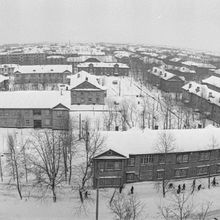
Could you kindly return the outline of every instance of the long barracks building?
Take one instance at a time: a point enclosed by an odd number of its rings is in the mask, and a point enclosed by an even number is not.
[[[211,129],[181,130],[170,130],[167,134],[173,135],[176,147],[174,151],[166,154],[158,151],[156,144],[159,137],[164,131],[153,130],[129,132],[110,132],[106,134],[107,140],[107,144],[112,148],[95,157],[93,161],[93,186],[96,187],[98,183],[100,187],[118,187],[123,184],[127,183],[145,181],[160,181],[164,178],[171,180],[185,178],[198,178],[210,175],[211,176],[220,175],[220,148],[212,140],[220,141],[219,133],[220,129],[216,128],[209,128]]]

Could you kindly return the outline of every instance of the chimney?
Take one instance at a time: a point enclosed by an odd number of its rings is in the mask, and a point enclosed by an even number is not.
[[[86,77],[85,80],[88,81],[88,77]]]
[[[78,72],[77,77],[78,78],[80,78],[80,74]]]
[[[191,82],[190,84],[189,82],[189,88],[193,87],[192,86]]]

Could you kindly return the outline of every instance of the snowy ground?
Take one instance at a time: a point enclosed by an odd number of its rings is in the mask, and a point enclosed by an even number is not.
[[[15,189],[8,188],[7,186],[0,184],[0,219],[9,220],[27,220],[31,219],[36,220],[59,220],[63,219],[70,220],[86,220],[95,219],[95,204],[96,190],[90,190],[91,196],[85,203],[84,212],[79,207],[79,199],[76,193],[72,192],[68,187],[59,192],[57,203],[52,203],[51,198],[43,199],[28,197],[24,198],[22,201],[18,199],[17,193]],[[162,204],[167,203],[169,195],[167,193],[167,198],[163,199],[162,197],[162,193],[156,190],[154,182],[133,183],[135,196],[141,201],[144,208],[141,217],[137,219],[150,220],[158,220],[162,219],[159,213],[158,206]],[[219,195],[220,189],[219,185],[210,189],[207,188],[207,179],[196,180],[197,185],[201,183],[205,189],[200,190],[199,192],[196,190],[193,196],[193,204],[198,207],[208,201],[212,203],[207,220],[212,219],[215,217],[220,218],[220,197]],[[99,219],[112,220],[114,217],[108,207],[108,203],[115,189],[100,189],[99,212]],[[128,194],[132,184],[127,184],[123,190],[123,193]],[[186,186],[186,190],[191,189],[192,180],[185,180]],[[184,182],[182,181],[174,182],[175,186]]]

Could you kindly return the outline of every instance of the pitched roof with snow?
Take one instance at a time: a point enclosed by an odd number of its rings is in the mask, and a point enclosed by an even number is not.
[[[81,71],[76,74],[69,76],[67,77],[70,78],[70,87],[71,89],[75,88],[86,81],[88,82],[97,88],[98,89],[91,89],[94,90],[106,90],[106,87],[102,86],[99,82],[99,78],[97,76],[89,74],[89,73],[85,71]],[[85,89],[81,88],[80,90],[92,90],[90,89]]]
[[[182,80],[183,80],[182,78],[176,75],[161,68],[155,67],[154,67],[151,73],[154,75],[155,75],[165,80],[168,80],[174,77],[176,77]]]
[[[188,66],[195,66],[201,68],[215,69],[216,67],[213,65],[205,63],[202,63],[190,61],[185,61],[181,63]]]
[[[32,109],[36,108],[43,109],[50,109],[55,107],[56,105],[61,104],[67,107],[68,109],[70,106],[70,92],[68,91],[62,91],[62,96],[60,91],[11,91],[9,92],[1,92],[0,95],[0,109]]]
[[[202,83],[209,84],[214,86],[218,88],[220,88],[220,78],[215,76],[212,76],[210,77],[203,80],[202,79]]]
[[[46,73],[62,73],[67,71],[71,73],[72,71],[72,66],[70,65],[26,65],[24,66],[18,66],[18,67],[14,69],[14,73],[18,72],[22,74],[29,74]]]
[[[205,129],[198,129],[166,130],[155,130],[145,129],[144,131],[137,129],[133,129],[126,131],[121,132],[119,131],[101,132],[106,138],[106,145],[111,149],[123,155],[127,156],[130,154],[145,154],[158,153],[156,146],[159,137],[161,133],[165,132],[169,134],[174,138],[174,142],[175,148],[174,152],[182,152],[195,151],[206,150],[210,149],[210,146],[212,142],[213,137],[215,138],[217,143],[219,144],[218,148],[220,148],[220,128],[209,128]]]
[[[118,65],[120,69],[121,68],[124,68],[129,69],[128,65],[121,63],[114,63],[98,62],[89,63],[91,62],[84,62],[86,63],[81,63],[76,66],[79,67],[90,67],[88,66],[92,64],[94,67],[98,67],[102,68],[100,67],[109,68],[114,68],[115,65]]]
[[[8,77],[1,75],[0,76],[0,83],[5,81],[10,79],[8,78],[10,77]]]
[[[67,58],[67,62],[71,62],[69,63],[75,62],[77,63],[86,62],[86,60],[91,59],[96,59],[100,62],[105,62],[109,63],[118,61],[114,58],[116,57],[111,56],[107,55],[109,56],[103,55],[81,55],[83,56],[75,57],[69,57]]]
[[[190,82],[188,83],[182,87],[182,89],[188,91],[188,92],[196,95],[205,99],[211,103],[216,105],[219,106],[220,106],[220,92],[218,92],[208,88],[206,85],[202,85],[198,83],[194,82]]]

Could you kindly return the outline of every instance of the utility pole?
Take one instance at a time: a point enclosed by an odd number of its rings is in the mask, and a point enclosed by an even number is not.
[[[99,208],[99,175],[98,173],[97,183],[96,196],[96,220],[98,220]]]
[[[1,182],[3,182],[3,175],[2,164],[1,160],[2,154],[0,156],[0,170]]]

